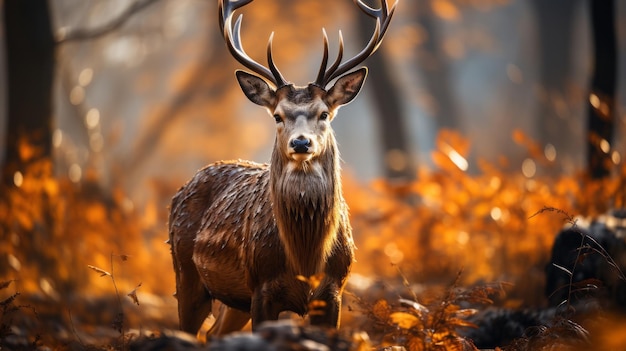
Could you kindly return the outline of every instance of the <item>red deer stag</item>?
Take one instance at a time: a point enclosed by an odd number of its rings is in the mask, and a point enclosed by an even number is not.
[[[360,90],[367,73],[365,66],[345,75],[376,51],[387,29],[397,3],[390,8],[384,0],[380,9],[371,8],[359,0],[354,1],[363,12],[376,19],[376,28],[366,47],[354,57],[342,64],[343,42],[340,31],[338,57],[328,69],[328,38],[323,30],[324,53],[317,79],[304,87],[298,87],[286,81],[273,63],[271,35],[267,47],[268,68],[251,59],[242,48],[240,33],[242,15],[231,26],[233,12],[253,0],[225,1],[219,2],[220,26],[229,51],[242,64],[260,76],[237,70],[236,77],[244,93],[250,101],[267,109],[276,121],[276,137],[270,165],[243,161],[224,161],[209,165],[199,171],[173,198],[169,220],[169,233],[175,273],[180,329],[195,334],[211,311],[213,301],[218,300],[228,307],[222,308],[210,333],[221,334],[240,329],[252,318],[253,329],[265,320],[276,320],[283,310],[305,315],[311,301],[319,301],[320,311],[309,316],[311,324],[338,327],[342,292],[355,255],[347,208],[342,195],[339,153],[330,123],[335,116],[339,107],[352,101]],[[308,277],[319,274],[322,282],[315,288],[298,279],[298,275]],[[327,84],[336,79],[335,84],[326,91]]]

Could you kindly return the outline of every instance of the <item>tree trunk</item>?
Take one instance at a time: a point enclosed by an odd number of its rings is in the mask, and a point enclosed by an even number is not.
[[[615,23],[615,4],[613,0],[590,0],[592,33],[594,54],[593,69],[588,106],[588,117],[587,124],[588,128],[587,145],[587,172],[593,178],[600,178],[608,176],[612,168],[610,145],[614,127],[617,59]]]
[[[455,129],[460,127],[457,114],[456,101],[450,81],[450,67],[449,63],[450,59],[443,51],[442,46],[442,39],[435,15],[432,10],[431,0],[419,0],[417,10],[418,15],[416,19],[427,35],[425,42],[420,46],[417,49],[422,51],[423,55],[418,55],[419,58],[420,72],[423,78],[426,91],[430,93],[434,99],[434,103],[430,111],[438,129],[445,128]]]
[[[575,142],[571,139],[568,124],[569,115],[565,115],[566,111],[558,108],[567,97],[567,87],[572,69],[572,54],[574,14],[578,2],[574,0],[534,0],[530,3],[534,10],[537,24],[538,46],[539,83],[540,87],[538,111],[538,133],[540,142],[545,144],[550,143],[560,152],[564,154]]]
[[[391,78],[389,64],[381,51],[368,58],[367,65],[371,68],[369,72],[370,86],[373,90],[374,104],[379,122],[378,127],[383,145],[384,171],[387,178],[395,180],[407,180],[415,177],[415,171],[407,139],[405,121],[403,114],[400,93],[397,87]],[[369,35],[373,32],[374,28],[371,18],[360,14],[358,22],[359,32],[367,35],[364,41],[369,41]]]
[[[52,149],[51,141],[52,131],[52,107],[51,96],[54,66],[54,45],[49,8],[46,0],[4,0],[4,19],[6,43],[7,64],[8,118],[6,145],[2,148],[6,150],[2,174],[4,186],[13,186],[15,173],[19,171],[23,173],[28,165],[39,160],[51,157]]]

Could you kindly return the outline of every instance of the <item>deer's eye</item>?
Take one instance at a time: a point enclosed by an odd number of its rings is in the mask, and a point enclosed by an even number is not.
[[[280,115],[276,114],[273,116],[275,119],[276,123],[281,123],[282,121],[282,117],[281,119]]]
[[[327,112],[322,112],[319,118],[321,120],[327,120],[329,116],[329,113]]]

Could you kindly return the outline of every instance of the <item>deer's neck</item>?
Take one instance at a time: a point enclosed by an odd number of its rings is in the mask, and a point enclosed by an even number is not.
[[[271,197],[274,215],[287,258],[296,272],[307,277],[322,271],[327,257],[330,253],[336,238],[340,212],[342,206],[341,183],[339,173],[339,156],[334,139],[330,138],[325,152],[302,167],[295,167],[275,149],[272,158],[270,169]]]

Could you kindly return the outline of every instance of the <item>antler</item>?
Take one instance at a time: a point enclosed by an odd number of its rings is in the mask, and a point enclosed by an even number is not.
[[[219,0],[218,7],[218,11],[220,28],[226,42],[228,48],[234,58],[238,60],[241,64],[270,81],[278,88],[289,84],[284,78],[273,62],[272,51],[273,31],[269,38],[267,48],[267,57],[269,69],[255,61],[246,54],[241,43],[240,29],[243,15],[239,15],[233,29],[232,24],[232,18],[234,11],[252,2],[254,0]]]
[[[376,26],[373,34],[370,40],[364,49],[355,56],[342,64],[341,62],[343,55],[343,39],[341,31],[339,31],[339,49],[337,57],[331,67],[327,69],[328,57],[328,38],[325,30],[323,30],[324,52],[319,72],[315,84],[323,88],[335,78],[352,69],[361,63],[375,52],[378,48],[382,41],[398,3],[398,0],[396,0],[393,6],[389,9],[387,4],[387,0],[381,0],[381,8],[377,9],[371,8],[360,0],[354,0],[355,4],[366,14],[371,17],[376,19]]]

